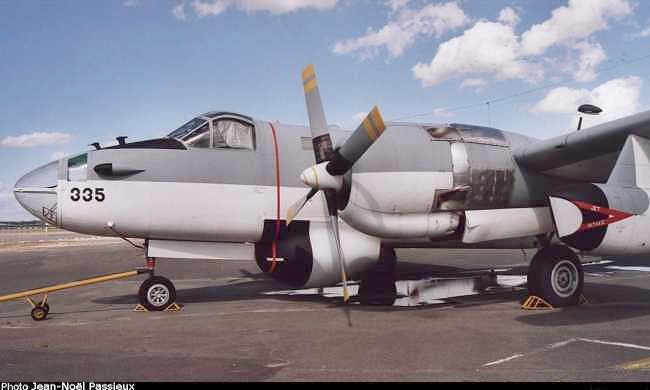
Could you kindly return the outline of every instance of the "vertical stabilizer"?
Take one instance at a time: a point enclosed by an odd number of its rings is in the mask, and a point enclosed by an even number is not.
[[[634,135],[629,135],[620,153],[617,161],[609,177],[607,184],[615,186],[626,187],[650,188],[650,140]]]

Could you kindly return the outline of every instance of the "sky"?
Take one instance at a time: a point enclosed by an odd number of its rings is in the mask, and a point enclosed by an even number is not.
[[[440,1],[408,0],[220,0],[8,1],[0,1],[0,220],[33,219],[14,201],[12,186],[23,174],[54,159],[88,150],[91,142],[109,143],[122,134],[135,141],[164,135],[198,114],[212,110],[231,110],[262,119],[295,124],[307,124],[300,72],[306,64],[315,64],[328,122],[352,129],[373,105],[380,105],[385,120],[486,125],[542,139],[573,131],[577,122],[576,107],[587,102],[603,108],[601,116],[586,118],[585,127],[650,109],[650,2],[638,0],[472,0]]]

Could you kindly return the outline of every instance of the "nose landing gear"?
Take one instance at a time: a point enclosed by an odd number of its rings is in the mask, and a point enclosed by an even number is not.
[[[149,311],[163,311],[175,304],[176,294],[176,290],[174,284],[168,279],[164,277],[154,275],[156,261],[155,258],[147,258],[147,269],[150,275],[150,277],[143,282],[139,288],[138,295],[140,305]]]

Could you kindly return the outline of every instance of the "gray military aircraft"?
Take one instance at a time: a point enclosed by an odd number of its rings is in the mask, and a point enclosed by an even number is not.
[[[194,118],[164,138],[128,143],[120,136],[118,146],[102,147],[47,164],[25,175],[15,185],[14,194],[22,206],[38,218],[64,229],[89,234],[144,239],[147,258],[254,259],[263,271],[294,287],[321,287],[342,283],[348,301],[347,278],[360,278],[360,299],[367,302],[392,302],[395,294],[395,248],[422,247],[449,248],[539,248],[529,267],[528,289],[554,306],[576,305],[582,292],[584,276],[577,252],[601,255],[650,253],[650,216],[650,111],[543,141],[486,127],[459,124],[385,123],[375,107],[354,133],[327,126],[313,66],[307,67],[302,74],[310,127],[283,125],[228,112],[210,112]],[[175,300],[175,286],[165,277],[151,276],[140,286],[140,302],[150,310],[162,310]]]

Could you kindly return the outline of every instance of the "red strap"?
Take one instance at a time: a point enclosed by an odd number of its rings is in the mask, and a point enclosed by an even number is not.
[[[272,273],[277,269],[277,242],[280,237],[281,222],[280,217],[281,197],[280,199],[281,189],[280,167],[279,152],[276,129],[273,124],[269,122],[272,132],[272,136],[274,145],[274,149],[276,181],[276,220],[274,241],[272,243],[272,254],[273,260],[269,272]]]
[[[597,221],[582,224],[578,231],[584,231],[606,226],[633,216],[634,214],[606,208],[602,207],[579,201],[572,201],[579,209],[596,213],[605,217]]]

